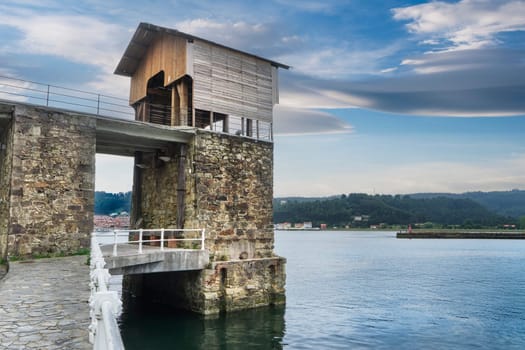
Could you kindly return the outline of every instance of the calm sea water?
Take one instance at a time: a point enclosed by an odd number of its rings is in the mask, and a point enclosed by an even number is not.
[[[497,240],[397,240],[394,233],[346,232],[284,232],[276,231],[276,252],[287,258],[287,307],[261,309],[232,313],[211,319],[158,306],[132,303],[127,305],[121,321],[122,332],[127,349],[525,349],[525,241]]]

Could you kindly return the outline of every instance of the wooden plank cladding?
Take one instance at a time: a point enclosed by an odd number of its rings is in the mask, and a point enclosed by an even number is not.
[[[272,67],[271,63],[243,53],[231,50],[203,41],[195,40],[193,46],[194,94],[194,108],[254,119],[268,122],[272,122],[273,94]]]
[[[165,32],[162,32],[151,42],[131,79],[130,100],[130,104],[133,104],[147,96],[147,85],[150,78],[164,70],[164,86],[167,86],[173,82],[186,74],[186,39],[181,37],[175,36]]]
[[[168,28],[161,27],[146,23],[140,23],[115,71],[117,74],[131,77],[130,104],[135,108],[137,120],[173,126],[189,126],[256,138],[263,134],[265,138],[272,140],[272,116],[274,104],[278,103],[278,86],[277,68],[290,68],[280,63]]]

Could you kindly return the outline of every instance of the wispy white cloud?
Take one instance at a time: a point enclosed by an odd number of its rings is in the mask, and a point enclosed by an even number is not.
[[[4,7],[0,15],[0,21],[3,25],[13,27],[21,33],[22,39],[11,49],[18,53],[41,54],[61,57],[74,62],[99,66],[106,72],[110,72],[114,67],[125,45],[127,33],[121,26],[105,22],[97,18],[79,15],[59,15],[41,14],[37,11],[17,8],[11,9]]]
[[[522,58],[524,54],[523,50],[489,49],[491,50],[467,50],[427,54],[410,58],[403,61],[403,67],[416,74],[398,74],[391,77],[358,82],[346,80],[329,80],[289,74],[282,79],[281,104],[292,106],[335,108],[359,107],[397,113],[434,116],[456,116],[460,117],[473,116],[508,116],[525,114],[525,83],[522,78],[525,74],[525,63]]]
[[[339,5],[339,1],[330,1],[326,0],[322,1],[308,0],[275,0],[276,3],[302,11],[306,12],[323,13],[333,13]]]
[[[279,59],[293,67],[295,71],[306,75],[331,79],[340,79],[366,75],[379,75],[383,69],[383,61],[395,53],[399,50],[399,44],[397,43],[374,49],[351,46],[344,42],[340,42],[336,45],[324,46],[321,44],[317,47],[312,46],[304,49],[280,55]]]
[[[454,192],[503,190],[513,188],[521,188],[525,180],[525,155],[503,160],[493,160],[488,168],[486,164],[459,162],[430,162],[415,164],[409,164],[391,168],[385,171],[390,174],[403,174],[403,176],[392,176],[384,177],[374,176],[374,186],[379,192],[398,193],[411,193],[428,191],[433,192]]]
[[[279,106],[274,107],[274,132],[276,136],[290,136],[311,135],[353,133],[353,127],[340,119],[328,113],[309,109],[294,108]]]
[[[281,86],[280,91],[280,106],[295,108],[322,109],[349,108],[353,108],[360,105],[361,107],[372,104],[365,98],[356,97],[348,93],[339,87],[334,85],[329,81],[291,73],[286,74],[284,72],[280,81]]]
[[[437,1],[411,6],[392,9],[394,19],[409,22],[405,25],[409,31],[425,38],[424,43],[432,45],[444,45],[441,49],[455,50],[472,49],[478,49],[493,45],[498,42],[498,34],[506,32],[525,30],[525,2],[518,0],[497,1],[491,0],[462,0],[456,3]]]
[[[384,73],[390,73],[395,71],[399,68],[397,67],[392,67],[384,69],[383,69],[379,72]]]
[[[282,27],[282,23],[272,22],[254,22],[252,23],[244,21],[222,21],[200,18],[176,22],[174,27],[181,31],[189,33],[225,45],[267,57],[271,59],[278,59],[275,56],[294,50],[304,45],[304,40],[299,35],[285,31]]]
[[[365,48],[342,41],[335,43],[330,40],[319,38],[312,39],[286,30],[284,24],[280,22],[265,22],[249,23],[244,21],[232,22],[199,18],[179,22],[174,25],[179,30],[233,47],[241,49],[267,57],[284,63],[293,67],[293,71],[312,76],[340,79],[356,75],[381,74],[383,61],[399,50],[400,46],[397,42],[389,45],[376,48]]]
[[[133,180],[133,172],[134,162],[132,157],[126,157],[102,154],[96,154],[96,191],[117,192],[126,192],[132,190]]]
[[[5,56],[25,55],[52,56],[83,65],[89,65],[94,72],[90,79],[83,82],[77,82],[76,88],[92,91],[94,90],[100,93],[123,98],[127,98],[129,91],[129,79],[113,75],[113,71],[121,56],[131,34],[126,27],[117,24],[109,23],[98,17],[55,11],[44,11],[27,0],[27,2],[9,6],[9,3],[0,6],[0,23],[11,28],[18,33],[16,41],[0,45],[0,50]],[[15,61],[10,64],[13,69],[17,68]],[[55,4],[51,1],[50,6]]]
[[[316,180],[313,184],[311,179],[298,177],[291,179],[279,179],[276,183],[274,191],[276,196],[292,196],[296,195],[309,196],[321,196],[345,193],[360,192],[392,194],[405,194],[421,192],[448,192],[459,193],[469,191],[483,191],[506,190],[513,188],[522,188],[525,181],[525,154],[508,159],[492,161],[489,168],[487,164],[458,162],[421,162],[380,168],[374,167],[370,169],[362,168],[357,171],[335,171],[315,173]]]

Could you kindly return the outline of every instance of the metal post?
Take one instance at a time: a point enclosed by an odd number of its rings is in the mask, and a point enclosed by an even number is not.
[[[97,97],[97,115],[99,115],[100,99],[100,94],[98,94]]]
[[[205,229],[202,229],[201,234],[201,250],[204,250],[205,248],[204,241],[205,243]]]
[[[49,99],[50,89],[50,85],[47,85],[47,93],[46,102],[46,106],[49,106]]]
[[[143,236],[143,229],[139,229],[139,254],[142,254]]]
[[[161,231],[161,246],[160,250],[163,251],[164,249],[164,228],[162,228]]]
[[[114,237],[113,252],[113,256],[117,256],[117,232],[116,230],[112,231],[114,232]]]

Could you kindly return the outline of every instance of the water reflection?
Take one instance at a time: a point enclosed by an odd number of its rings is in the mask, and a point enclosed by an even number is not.
[[[282,341],[285,332],[284,307],[266,307],[218,315],[214,317],[206,317],[192,313],[174,309],[161,305],[142,301],[132,298],[124,297],[124,311],[119,322],[123,325],[122,334],[126,349],[237,349],[283,349]]]

